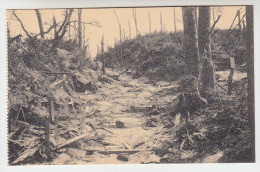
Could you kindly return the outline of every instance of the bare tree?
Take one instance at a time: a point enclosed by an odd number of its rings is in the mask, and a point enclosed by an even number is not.
[[[70,22],[68,26],[69,30],[69,40],[71,40],[71,29]]]
[[[161,30],[161,34],[163,32],[162,21],[162,13],[160,11],[160,20]]]
[[[13,10],[13,14],[15,17],[19,22],[22,28],[26,35],[30,38],[32,37],[29,33],[25,28],[22,22],[18,16],[16,15],[15,10]]]
[[[174,14],[174,25],[175,33],[177,29],[176,30],[177,25],[176,27],[176,21],[175,8],[173,8]]]
[[[136,9],[133,9],[133,18],[135,23],[136,33],[136,37],[139,33],[137,23]]]
[[[80,47],[82,47],[82,29],[81,25],[82,27],[81,23],[82,9],[78,9],[78,38],[79,42],[78,42]]]
[[[101,50],[102,64],[102,73],[104,76],[106,72],[105,71],[105,65],[104,52],[104,35],[102,35],[101,46]]]
[[[119,21],[119,19],[115,11],[114,12],[114,13],[116,17],[118,23],[119,29],[120,43],[120,58],[122,62],[123,58],[122,55],[123,57],[122,52],[122,30],[121,25]]]
[[[149,25],[150,35],[151,33],[151,23],[150,10],[149,12]]]
[[[13,14],[20,24],[22,28],[23,32],[24,31],[28,38],[37,38],[37,36],[41,35],[41,33],[37,34],[32,34],[27,31],[24,26],[20,18],[16,15],[15,10],[13,10]],[[53,25],[45,32],[42,33],[44,34],[48,34],[54,27],[54,25]]]
[[[252,149],[250,150],[251,152],[252,161],[255,162],[255,116],[255,112],[254,107],[255,109],[254,96],[254,40],[253,27],[254,29],[253,20],[253,6],[246,6],[246,37],[247,57],[247,69],[248,89],[248,93],[247,97],[248,103],[249,126],[250,127],[251,135]]]
[[[204,92],[205,91],[214,90],[215,88],[215,75],[211,52],[211,37],[209,33],[210,31],[210,7],[199,7],[199,11],[198,30],[198,40],[199,50],[199,54],[202,59],[202,66],[201,79]]]
[[[185,58],[188,66],[187,69],[189,73],[193,75],[197,78],[199,78],[199,72],[200,64],[199,66],[200,60],[199,55],[198,40],[198,36],[196,28],[195,15],[196,7],[182,7],[183,18],[184,30],[184,44]]]
[[[64,19],[61,25],[57,30],[54,37],[52,49],[55,49],[58,45],[60,41],[61,41],[65,34],[67,30],[67,28],[69,25],[70,21],[73,11],[73,9],[67,9],[66,8],[65,13]]]
[[[240,14],[240,10],[237,11],[238,20],[239,32],[241,29],[241,22],[240,19],[241,21]]]
[[[130,21],[128,19],[129,31],[129,39],[131,39],[131,28]]]
[[[230,27],[229,30],[231,30],[234,23],[237,17],[237,13],[238,14],[237,12]]]
[[[54,30],[54,38],[57,32],[57,24],[55,16],[53,16],[53,20]]]
[[[85,24],[84,22],[83,33],[84,47],[86,44],[86,35]]]
[[[35,9],[35,10],[37,17],[40,31],[41,38],[45,39],[44,38],[44,34],[42,22],[41,14],[39,10],[40,9]]]

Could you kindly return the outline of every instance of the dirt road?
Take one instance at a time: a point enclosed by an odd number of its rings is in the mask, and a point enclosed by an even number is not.
[[[79,126],[79,130],[81,133],[88,132],[94,132],[92,128],[87,124],[91,123],[95,127],[98,134],[98,137],[102,137],[103,141],[97,140],[81,140],[73,149],[71,146],[66,148],[61,149],[57,157],[52,162],[52,164],[98,164],[103,163],[107,164],[134,163],[155,163],[160,161],[160,158],[154,154],[153,149],[159,140],[154,137],[160,130],[162,126],[147,126],[147,110],[142,111],[142,108],[158,106],[158,101],[161,105],[171,101],[171,100],[175,98],[173,95],[165,95],[162,97],[158,97],[158,93],[162,92],[165,89],[173,88],[170,83],[162,82],[153,85],[142,82],[141,79],[137,80],[126,74],[121,74],[118,80],[113,80],[107,75],[106,77],[111,79],[112,83],[102,83],[96,94],[85,92],[84,95],[80,95],[85,113],[83,114],[75,114],[74,116],[70,116],[71,120],[65,125],[71,125],[71,127]],[[132,110],[141,107],[141,110]],[[151,111],[155,110],[157,108],[152,108]]]

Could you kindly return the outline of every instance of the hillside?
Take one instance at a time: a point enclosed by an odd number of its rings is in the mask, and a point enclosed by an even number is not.
[[[244,55],[235,60],[237,67],[233,76],[233,91],[228,95],[229,57],[243,50],[244,46],[237,40],[236,44],[227,47],[225,40],[227,31],[218,31],[212,41],[212,52],[217,71],[217,87],[215,91],[203,95],[207,100],[207,106],[195,106],[190,115],[188,123],[180,110],[176,114],[176,109],[181,109],[178,102],[186,81],[190,79],[186,72],[182,48],[182,33],[154,33],[150,35],[139,36],[134,39],[122,41],[123,58],[119,57],[121,46],[117,43],[114,48],[108,48],[104,55],[106,75],[102,75],[102,71],[85,53],[74,41],[62,41],[57,49],[51,50],[52,41],[48,40],[36,39],[27,39],[23,42],[13,42],[8,44],[8,83],[10,88],[8,93],[9,107],[8,121],[9,125],[9,163],[13,165],[28,164],[75,164],[108,163],[180,163],[203,162],[250,162],[250,158],[247,153],[251,147],[248,124],[247,101],[247,79],[244,70]],[[50,144],[51,155],[46,152],[46,141]],[[101,55],[97,55],[96,63],[100,64],[102,60]],[[49,117],[54,118],[48,123]]]

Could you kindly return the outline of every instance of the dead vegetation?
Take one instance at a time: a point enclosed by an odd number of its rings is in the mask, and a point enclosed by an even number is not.
[[[245,71],[245,43],[242,37],[237,36],[237,30],[227,31],[215,30],[215,35],[212,41],[212,55],[217,72],[217,87],[215,91],[204,92],[200,95],[196,94],[194,89],[197,79],[187,74],[184,52],[182,48],[182,33],[152,33],[148,35],[139,35],[133,39],[123,41],[104,52],[104,42],[102,37],[102,53],[97,56],[96,64],[90,59],[78,44],[72,41],[59,40],[59,43],[34,37],[30,37],[22,41],[19,35],[8,40],[8,99],[9,165],[34,164],[75,164],[98,163],[153,163],[252,162],[251,151],[253,146],[249,126],[247,91],[247,77]],[[98,67],[100,60],[103,64],[102,69]],[[229,44],[228,40],[232,40],[233,44]],[[231,57],[237,57],[233,62]],[[135,30],[138,34],[137,24]]]

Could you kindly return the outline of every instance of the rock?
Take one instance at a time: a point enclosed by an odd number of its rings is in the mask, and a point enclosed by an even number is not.
[[[119,128],[125,128],[125,123],[120,121],[116,121],[116,127]]]
[[[223,158],[223,152],[219,152],[215,154],[207,157],[203,159],[203,163],[214,163],[218,162],[218,161],[222,156]]]
[[[124,155],[120,155],[120,153],[117,157],[118,160],[123,161],[128,161],[128,157]]]
[[[58,158],[54,159],[52,163],[56,165],[62,165],[67,164],[65,163],[71,159],[69,155],[65,153],[61,153],[63,154],[58,155]]]

